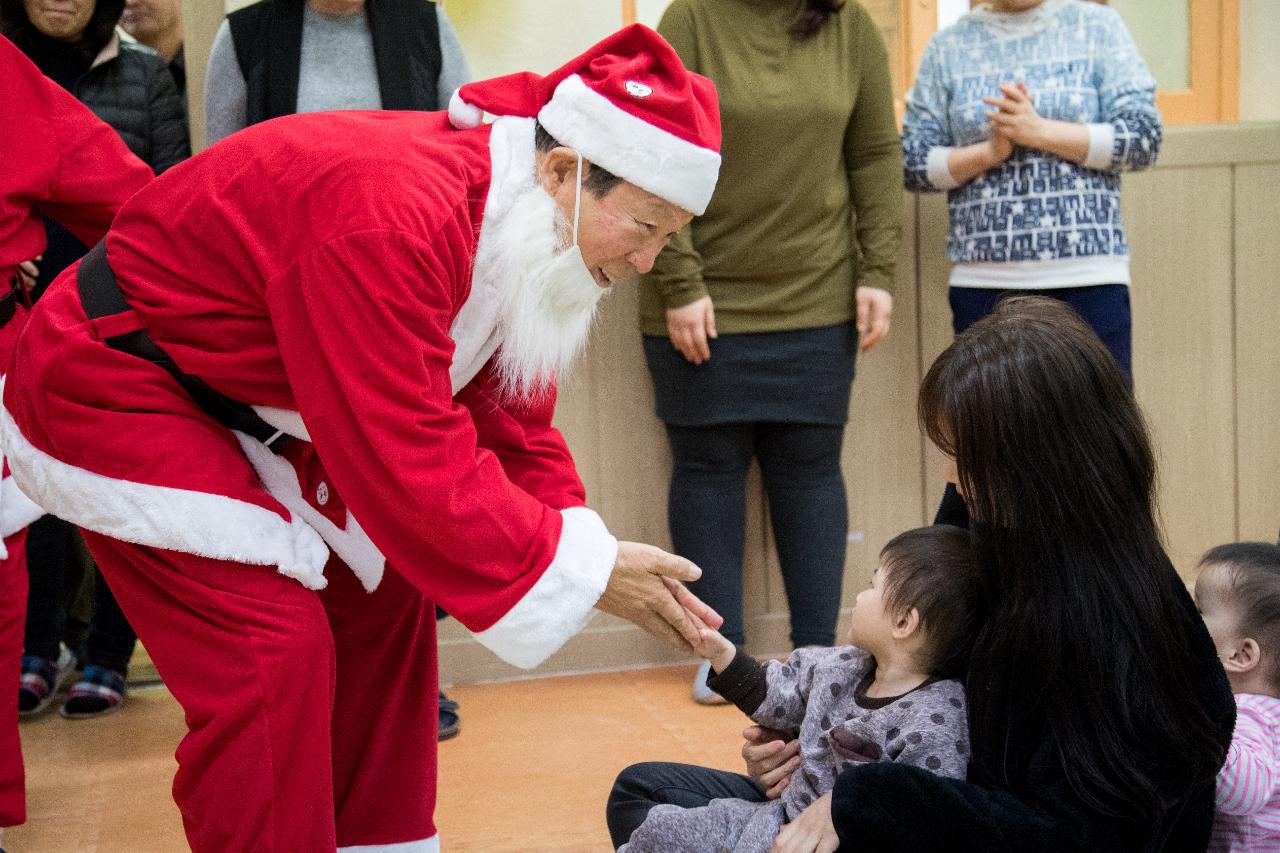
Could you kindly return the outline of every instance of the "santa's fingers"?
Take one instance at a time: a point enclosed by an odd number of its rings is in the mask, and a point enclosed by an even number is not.
[[[646,601],[646,611],[638,624],[647,631],[679,649],[692,651],[701,641],[701,634],[687,612],[664,590],[663,593]]]
[[[662,576],[680,581],[695,581],[700,579],[702,572],[697,565],[685,558],[654,548],[647,568],[656,575]]]
[[[671,578],[663,577],[664,583],[680,605],[695,615],[710,628],[719,629],[723,623],[723,617],[679,582]]]
[[[655,613],[650,613],[640,619],[637,623],[642,629],[680,651],[693,651],[693,644],[663,618]]]

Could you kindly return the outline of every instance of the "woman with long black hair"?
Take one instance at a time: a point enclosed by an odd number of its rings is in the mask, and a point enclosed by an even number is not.
[[[947,779],[889,761],[851,766],[838,777],[833,793],[821,797],[782,830],[774,849],[791,853],[818,851],[1204,851],[1213,818],[1215,774],[1224,761],[1235,719],[1232,696],[1211,640],[1160,542],[1154,498],[1155,465],[1146,427],[1125,378],[1103,343],[1067,304],[1044,297],[1010,298],[956,339],[928,371],[918,398],[923,431],[953,460],[950,477],[970,509],[972,536],[985,572],[986,610],[966,678],[972,754],[967,781]],[[744,748],[754,780],[733,777],[774,797],[790,757],[774,741]],[[611,815],[637,812],[638,791],[624,770],[610,804]],[[671,786],[649,773],[647,797],[669,802]],[[723,788],[725,774],[700,768],[709,791]]]

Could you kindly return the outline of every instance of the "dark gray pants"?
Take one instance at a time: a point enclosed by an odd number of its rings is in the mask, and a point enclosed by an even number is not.
[[[628,841],[633,833],[644,821],[650,809],[657,805],[668,804],[689,808],[705,806],[713,799],[734,798],[763,803],[767,799],[764,790],[748,776],[694,765],[665,762],[645,762],[632,765],[621,772],[615,782],[606,807],[606,820],[615,849]]]

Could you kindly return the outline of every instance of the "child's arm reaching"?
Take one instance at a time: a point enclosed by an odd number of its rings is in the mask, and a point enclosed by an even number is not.
[[[794,650],[785,662],[773,661],[762,663],[737,647],[690,612],[689,616],[701,638],[694,651],[711,662],[713,672],[708,679],[708,686],[735,705],[759,724],[786,733],[798,732],[804,718],[815,665],[835,655],[843,654],[843,660],[866,654],[849,646],[838,649],[818,649],[806,648]]]
[[[737,650],[733,643],[728,640],[716,630],[711,628],[693,612],[686,609],[689,618],[698,632],[700,637],[699,642],[693,645],[693,651],[699,656],[711,662],[712,668],[717,674],[722,673],[727,669],[735,657]]]

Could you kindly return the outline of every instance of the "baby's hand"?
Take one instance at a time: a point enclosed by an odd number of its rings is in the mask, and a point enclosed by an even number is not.
[[[721,673],[728,667],[736,653],[736,647],[716,630],[707,626],[705,622],[694,613],[686,609],[689,618],[698,632],[699,636],[698,642],[692,645],[694,652],[701,657],[711,662],[713,668],[717,673]]]

